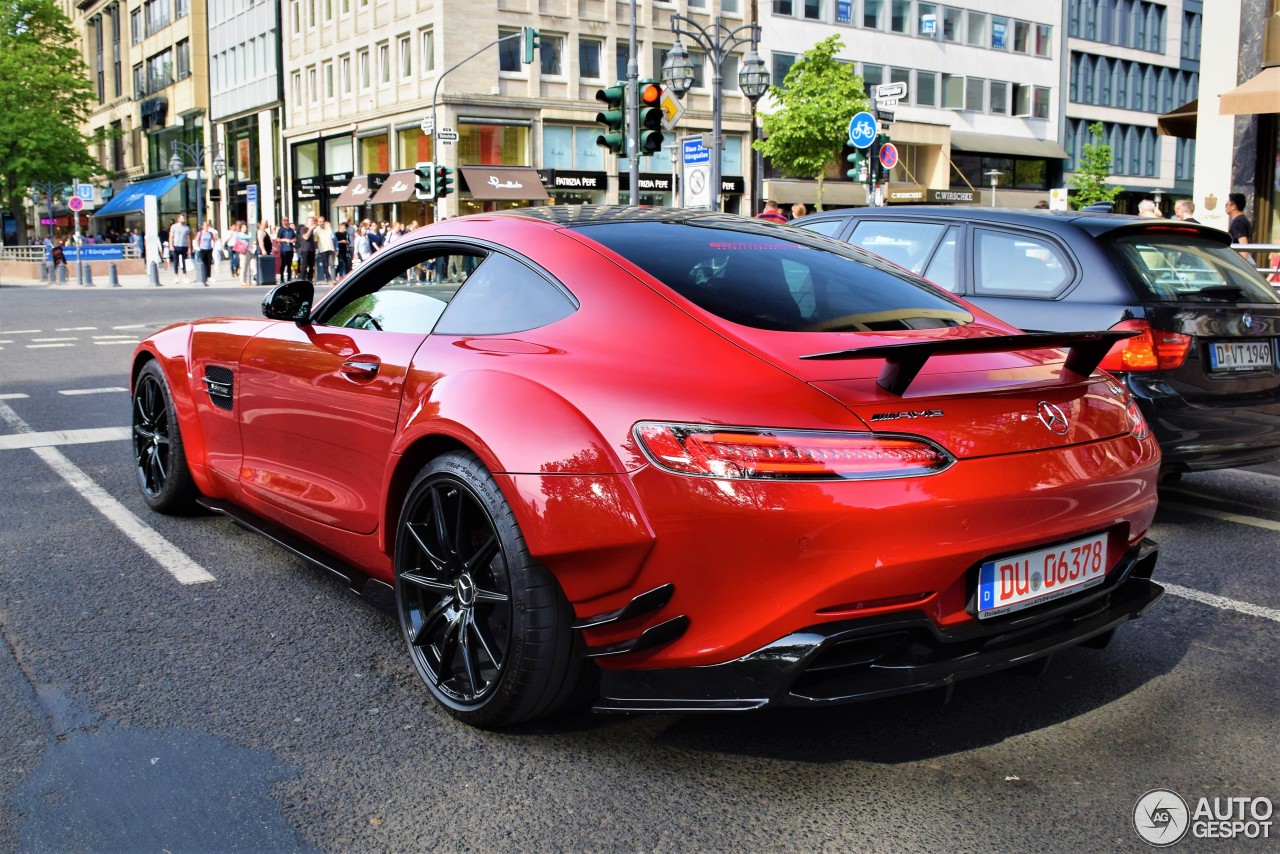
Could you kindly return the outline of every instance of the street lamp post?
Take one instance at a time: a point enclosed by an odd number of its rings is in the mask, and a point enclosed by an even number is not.
[[[992,190],[992,208],[996,207],[996,189],[999,179],[1007,173],[996,169],[992,169],[983,174],[990,179]]]
[[[719,212],[722,189],[721,171],[723,79],[722,64],[736,48],[749,44],[751,51],[739,74],[739,85],[750,98],[747,87],[759,92],[757,99],[768,86],[768,73],[756,52],[761,35],[759,25],[754,22],[731,29],[718,18],[707,29],[684,15],[674,14],[671,18],[671,29],[676,35],[676,42],[668,54],[661,72],[662,82],[682,98],[692,86],[695,73],[693,64],[681,41],[681,37],[688,37],[705,51],[713,68],[712,103],[711,209]],[[753,113],[753,140],[755,99],[752,99]]]
[[[184,143],[178,140],[172,140],[171,145],[173,153],[168,165],[170,173],[175,177],[183,174],[186,170],[186,162],[192,162],[196,173],[197,213],[197,228],[202,227],[204,222],[204,201],[202,179],[202,173],[206,152],[210,155],[213,174],[219,178],[225,174],[226,168],[221,144],[215,143],[206,148],[200,142]]]

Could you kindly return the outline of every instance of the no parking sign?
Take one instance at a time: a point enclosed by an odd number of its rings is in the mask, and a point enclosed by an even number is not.
[[[895,167],[898,161],[898,152],[895,145],[891,143],[884,143],[879,150],[879,163],[886,169],[891,169]]]

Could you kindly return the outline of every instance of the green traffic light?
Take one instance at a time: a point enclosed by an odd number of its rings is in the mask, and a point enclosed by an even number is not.
[[[607,148],[616,155],[621,156],[626,152],[626,125],[625,84],[619,82],[613,86],[600,89],[596,94],[596,99],[606,105],[607,109],[597,113],[596,122],[605,126],[605,130],[597,138],[597,144]]]

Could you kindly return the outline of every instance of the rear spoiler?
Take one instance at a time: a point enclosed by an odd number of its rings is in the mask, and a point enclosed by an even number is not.
[[[890,394],[902,397],[927,361],[935,355],[955,355],[1063,348],[1069,350],[1063,368],[1083,379],[1089,377],[1116,342],[1139,335],[1139,331],[1111,331],[1032,333],[974,338],[948,338],[805,355],[799,358],[807,360],[832,360],[881,358],[886,361],[876,383]]]

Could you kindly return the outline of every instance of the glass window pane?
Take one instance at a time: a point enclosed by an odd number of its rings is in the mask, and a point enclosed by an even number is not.
[[[569,169],[574,167],[574,129],[568,126],[543,125],[543,163],[546,168],[556,168]]]
[[[501,72],[520,72],[522,68],[522,45],[518,30],[500,28],[498,33],[501,40],[498,45],[499,61],[499,68]]]
[[[999,294],[1021,294],[1046,297],[1054,295],[1069,282],[1072,276],[1071,268],[1059,249],[1053,244],[1034,236],[1019,234],[1011,234],[976,228],[975,235],[977,261],[975,273],[975,288],[978,293]]]
[[[968,14],[967,43],[974,46],[985,47],[987,38],[987,14],[970,11]]]
[[[990,91],[989,112],[996,114],[1008,114],[1008,83],[1001,81],[991,81],[990,86]]]
[[[1014,40],[1013,49],[1018,52],[1024,53],[1028,53],[1030,49],[1030,26],[1027,22],[1021,21],[1014,21]]]
[[[962,10],[949,7],[944,7],[942,25],[942,40],[948,42],[957,42],[961,37],[961,28]]]
[[[960,232],[959,226],[950,226],[942,242],[934,254],[923,274],[925,278],[953,293],[958,293],[961,287],[957,277],[958,261],[958,247]]]
[[[601,78],[601,57],[603,46],[600,40],[579,38],[579,74],[582,78],[597,79]]]
[[[864,220],[859,223],[850,237],[849,242],[918,274],[923,270],[946,227],[942,224],[877,220]]]
[[[587,128],[579,127],[574,130],[575,143],[574,158],[574,164],[577,169],[586,170],[604,170],[606,148],[596,145],[596,140],[600,132],[598,128]]]
[[[540,67],[542,75],[551,76],[562,76],[564,72],[562,62],[564,37],[559,35],[549,35],[543,32],[539,38]]]
[[[964,77],[942,74],[942,107],[949,109],[962,109],[964,102]]]
[[[965,87],[965,110],[982,112],[985,108],[985,99],[987,80],[980,78],[966,78]]]
[[[922,106],[937,107],[937,72],[917,71],[916,76],[916,84],[915,103]]]
[[[883,0],[864,0],[862,25],[866,28],[873,29],[882,29],[884,24],[883,18],[884,6]]]
[[[991,20],[992,21],[991,36],[991,48],[998,50],[1008,50],[1008,18],[993,16]]]
[[[938,29],[937,10],[937,5],[934,3],[922,3],[918,3],[918,18],[919,22],[918,31],[918,35],[930,38],[936,38]]]
[[[890,25],[890,31],[897,33],[908,33],[910,29],[911,0],[893,0],[891,8]]]

